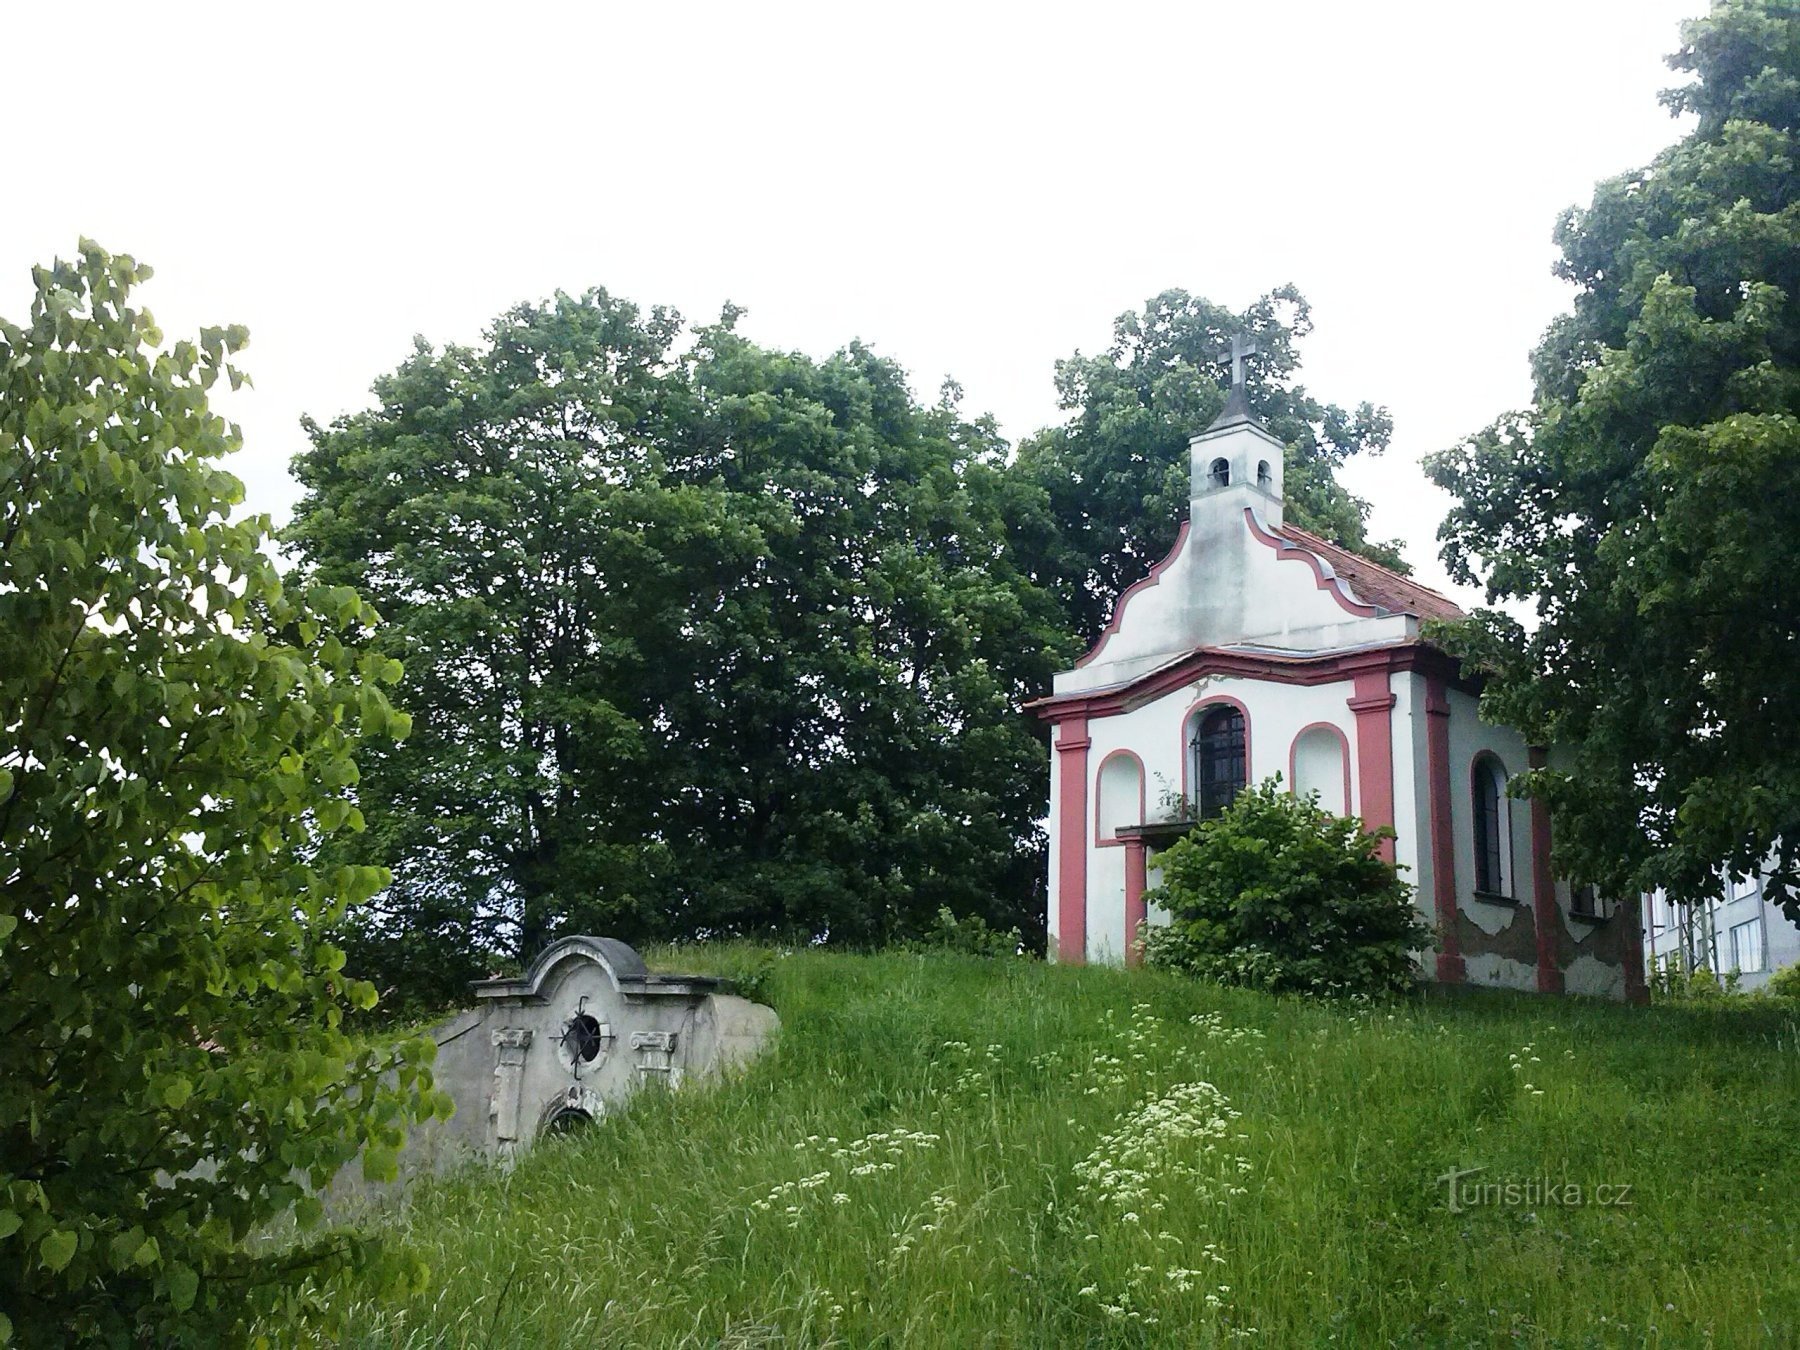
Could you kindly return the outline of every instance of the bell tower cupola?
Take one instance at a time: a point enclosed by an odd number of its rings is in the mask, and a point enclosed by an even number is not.
[[[1265,524],[1278,527],[1283,521],[1284,445],[1259,423],[1250,410],[1247,388],[1248,361],[1258,353],[1254,340],[1242,334],[1233,337],[1229,355],[1220,362],[1229,366],[1231,381],[1224,408],[1208,427],[1190,439],[1190,516],[1198,530],[1204,517],[1227,514],[1240,518],[1243,508],[1250,505]]]

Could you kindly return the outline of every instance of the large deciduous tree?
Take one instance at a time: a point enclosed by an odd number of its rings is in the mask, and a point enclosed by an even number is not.
[[[920,407],[895,365],[856,345],[825,362],[762,349],[734,332],[734,311],[675,353],[680,321],[597,292],[509,311],[476,348],[426,348],[376,385],[377,407],[312,430],[295,470],[308,489],[290,535],[304,571],[366,592],[389,619],[378,641],[405,661],[404,703],[417,715],[413,737],[369,764],[358,792],[375,828],[348,847],[393,859],[395,882],[351,936],[354,953],[385,977],[446,992],[493,956],[529,951],[556,932],[584,926],[636,939],[713,932],[805,934],[870,941],[917,929],[944,905],[1014,925],[1035,915],[1043,764],[1034,733],[1017,709],[1066,652],[1052,599],[1018,574],[1005,547],[1004,524],[1031,490],[1002,471],[1004,449],[991,425],[964,419],[951,399]]]
[[[1771,0],[1728,0],[1688,26],[1671,64],[1694,78],[1663,96],[1672,111],[1697,118],[1692,130],[1643,169],[1599,184],[1588,207],[1567,211],[1558,224],[1559,274],[1579,288],[1573,311],[1552,325],[1535,354],[1536,401],[1435,458],[1430,473],[1459,500],[1441,530],[1445,558],[1460,580],[1485,583],[1490,600],[1533,603],[1534,627],[1489,610],[1453,639],[1488,675],[1484,707],[1537,741],[1565,746],[1570,757],[1521,784],[1552,801],[1560,861],[1576,876],[1625,895],[1660,887],[1689,903],[1717,886],[1717,873],[1754,874],[1772,854],[1777,888],[1794,914],[1800,839],[1800,536],[1794,529],[1800,465],[1800,7]]]
[[[1310,307],[1296,289],[1282,286],[1238,314],[1181,290],[1167,291],[1115,319],[1113,345],[1099,356],[1075,355],[1058,363],[1055,380],[1066,421],[1022,443],[1014,472],[1042,491],[1048,510],[1022,510],[1013,521],[1015,548],[1029,575],[1059,596],[1069,625],[1084,645],[1097,639],[1120,592],[1146,574],[1171,547],[1190,498],[1187,440],[1214,420],[1226,398],[1217,367],[1234,335],[1250,334],[1259,346],[1247,380],[1251,409],[1287,447],[1285,486],[1288,520],[1397,570],[1408,571],[1395,546],[1367,539],[1368,505],[1338,485],[1333,472],[1356,453],[1378,453],[1387,446],[1392,424],[1386,411],[1364,403],[1353,412],[1322,403],[1297,382],[1299,341],[1311,331]]]
[[[634,765],[645,752],[644,723],[623,705],[656,645],[681,624],[691,588],[723,575],[760,547],[751,527],[721,514],[717,493],[671,490],[660,467],[674,393],[666,356],[677,322],[600,297],[507,313],[481,348],[418,348],[375,388],[377,407],[324,428],[308,423],[313,445],[293,466],[307,491],[289,533],[305,573],[323,582],[354,585],[392,618],[377,642],[405,662],[404,703],[418,714],[409,740],[368,758],[359,791],[372,830],[338,845],[349,859],[388,861],[394,880],[345,933],[354,964],[422,996],[449,996],[499,958],[538,946],[558,921],[582,914],[604,929],[632,932],[663,842],[646,834]]]
[[[320,838],[359,825],[351,795],[359,744],[405,730],[381,688],[399,674],[389,659],[359,648],[374,618],[350,589],[285,587],[264,547],[266,520],[230,518],[241,488],[216,462],[238,439],[207,401],[245,335],[216,329],[165,348],[148,312],[130,306],[130,289],[149,270],[84,242],[79,262],[36,271],[36,296],[25,324],[0,323],[0,989],[0,1343],[222,1345],[335,1269],[368,1267],[368,1246],[330,1231],[287,1249],[246,1240],[291,1207],[316,1223],[315,1190],[366,1147],[372,1172],[387,1173],[408,1120],[442,1103],[418,1061],[429,1045],[377,1053],[345,1035],[345,1014],[374,1003],[374,989],[346,976],[325,931],[385,879],[377,869],[318,865]]]

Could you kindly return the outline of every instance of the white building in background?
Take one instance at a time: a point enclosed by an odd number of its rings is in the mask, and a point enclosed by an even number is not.
[[[1653,969],[1672,963],[1678,970],[1710,970],[1722,977],[1736,972],[1739,990],[1752,991],[1764,985],[1773,973],[1800,961],[1800,930],[1764,893],[1761,878],[1731,884],[1719,896],[1685,914],[1659,892],[1650,897],[1644,909],[1646,953]]]
[[[1543,804],[1507,798],[1506,780],[1547,753],[1478,716],[1478,689],[1452,657],[1422,639],[1423,621],[1462,617],[1449,599],[1284,522],[1284,446],[1251,416],[1243,376],[1244,344],[1234,344],[1232,389],[1220,417],[1190,441],[1190,513],[1169,556],[1120,596],[1100,641],[1033,708],[1053,724],[1048,925],[1053,956],[1070,962],[1136,960],[1142,926],[1167,920],[1145,906],[1157,850],[1186,832],[1193,817],[1217,814],[1243,786],[1280,773],[1292,790],[1318,793],[1325,808],[1394,830],[1383,851],[1403,868],[1436,939],[1426,965],[1439,981],[1642,999],[1646,994],[1639,904],[1599,905],[1552,873],[1550,821]]]

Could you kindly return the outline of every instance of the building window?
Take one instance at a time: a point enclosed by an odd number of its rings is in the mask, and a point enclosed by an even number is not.
[[[1509,896],[1510,870],[1510,842],[1504,789],[1506,778],[1504,767],[1493,756],[1483,755],[1475,761],[1472,775],[1473,835],[1475,862],[1475,888],[1477,892],[1498,896]]]
[[[1257,472],[1257,482],[1259,487],[1265,491],[1272,491],[1272,474],[1268,460],[1259,461]]]
[[[1230,476],[1229,462],[1223,458],[1219,458],[1212,461],[1209,474],[1211,485],[1217,488],[1229,486]]]
[[[1596,886],[1588,884],[1572,887],[1571,893],[1571,913],[1578,917],[1597,919],[1610,917],[1601,900]]]
[[[1201,819],[1215,818],[1228,807],[1247,782],[1247,731],[1244,716],[1236,706],[1220,705],[1202,712],[1196,721],[1189,746],[1196,800]]]
[[[1760,972],[1763,968],[1762,931],[1760,919],[1755,919],[1733,926],[1729,931],[1733,969],[1745,973]]]

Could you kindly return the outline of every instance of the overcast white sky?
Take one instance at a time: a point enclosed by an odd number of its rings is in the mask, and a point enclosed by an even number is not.
[[[285,520],[297,491],[286,473],[303,411],[323,420],[366,403],[370,381],[402,360],[414,335],[469,342],[508,304],[595,285],[705,321],[734,300],[755,340],[823,356],[857,336],[900,361],[926,396],[949,374],[1016,439],[1055,419],[1054,361],[1106,346],[1113,316],[1172,286],[1236,307],[1289,280],[1312,300],[1317,330],[1303,349],[1305,381],[1326,399],[1386,403],[1397,421],[1393,451],[1347,472],[1348,486],[1375,502],[1374,533],[1402,539],[1423,580],[1443,582],[1433,537],[1445,500],[1420,480],[1417,459],[1529,399],[1528,350],[1569,295],[1551,276],[1553,220],[1602,178],[1641,164],[1681,132],[1654,97],[1675,78],[1660,60],[1705,0],[1514,0],[1504,5],[1189,0],[1172,4],[492,4],[121,5],[0,0],[0,70],[15,150],[0,201],[0,315],[24,317],[31,265],[71,251],[82,233],[156,267],[142,297],[171,335],[211,322],[248,324],[254,390],[227,401],[247,438],[237,464],[252,506]]]

